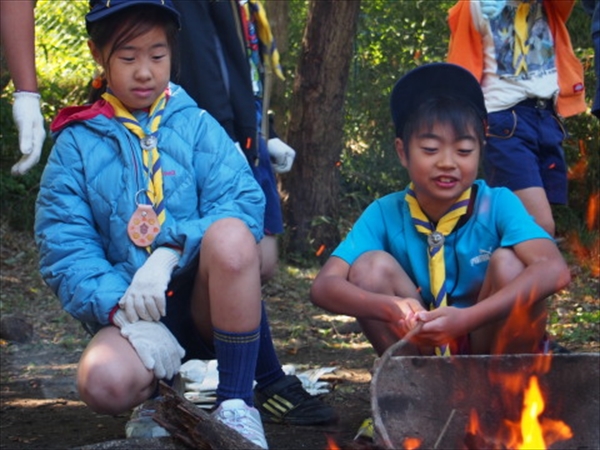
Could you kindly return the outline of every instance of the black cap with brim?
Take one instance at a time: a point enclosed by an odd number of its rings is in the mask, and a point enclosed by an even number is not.
[[[397,137],[402,137],[404,127],[411,113],[415,111],[420,103],[432,97],[443,95],[461,98],[471,104],[481,119],[485,122],[487,115],[484,98],[479,82],[469,71],[457,65],[448,63],[431,63],[412,70],[398,80],[393,89],[390,102],[392,115]]]
[[[97,21],[135,5],[141,5],[156,6],[164,9],[166,12],[170,13],[177,24],[178,28],[181,28],[180,15],[173,5],[171,0],[90,0],[90,10],[86,17],[86,26]]]

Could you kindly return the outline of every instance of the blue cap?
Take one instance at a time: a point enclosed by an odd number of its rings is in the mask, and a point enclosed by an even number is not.
[[[175,8],[171,0],[89,0],[90,11],[86,16],[86,25],[97,21],[135,5],[153,5],[162,8],[167,12],[171,14],[180,29],[181,25],[179,12]]]
[[[396,136],[401,137],[405,124],[410,116],[416,109],[420,103],[432,97],[444,95],[462,99],[471,104],[480,118],[485,121],[487,117],[483,93],[479,82],[469,71],[460,66],[449,63],[431,63],[412,70],[398,80],[393,89],[390,101],[392,116],[396,131]]]

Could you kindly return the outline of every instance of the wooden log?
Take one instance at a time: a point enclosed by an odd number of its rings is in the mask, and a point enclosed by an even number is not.
[[[253,450],[260,449],[260,447],[246,439],[241,434],[225,425],[180,395],[165,383],[161,382],[159,388],[160,395],[153,419],[169,432],[171,436],[192,448],[204,450]]]

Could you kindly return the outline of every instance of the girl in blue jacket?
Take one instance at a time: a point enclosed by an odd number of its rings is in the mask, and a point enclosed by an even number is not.
[[[260,416],[253,404],[253,380],[265,387],[284,377],[271,340],[261,298],[259,253],[257,244],[263,236],[264,196],[243,156],[213,117],[197,107],[184,90],[169,81],[174,43],[179,25],[179,15],[168,0],[92,0],[86,20],[91,53],[106,75],[107,90],[100,100],[88,106],[65,108],[52,123],[55,144],[43,174],[36,210],[35,234],[40,253],[41,274],[69,312],[95,333],[79,362],[77,380],[80,397],[94,411],[105,414],[120,414],[152,397],[159,379],[171,379],[179,370],[182,358],[217,358],[219,373],[215,417],[263,448],[267,447]]]

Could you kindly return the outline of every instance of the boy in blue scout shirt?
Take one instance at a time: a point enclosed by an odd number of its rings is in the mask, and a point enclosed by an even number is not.
[[[476,178],[484,142],[486,111],[480,84],[468,71],[453,64],[437,63],[423,66],[411,71],[396,83],[391,98],[391,108],[396,132],[395,147],[401,163],[408,171],[411,182],[403,191],[393,193],[375,201],[367,208],[318,274],[310,290],[313,303],[331,312],[356,317],[363,331],[379,355],[414,327],[421,328],[406,348],[410,353],[428,355],[512,353],[537,351],[544,338],[546,321],[545,298],[563,288],[570,280],[569,270],[552,238],[529,215],[516,195],[505,188],[491,188]],[[532,326],[517,335],[504,326],[512,312],[518,313]]]

